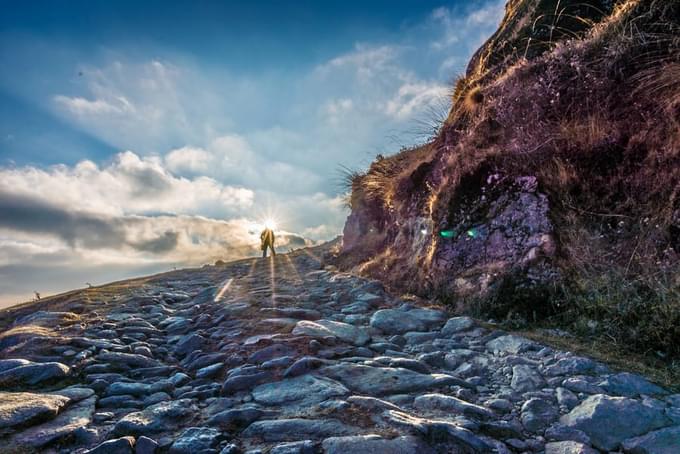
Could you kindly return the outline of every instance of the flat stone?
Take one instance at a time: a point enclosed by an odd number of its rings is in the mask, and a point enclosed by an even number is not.
[[[677,454],[680,447],[680,426],[674,426],[650,432],[642,436],[631,438],[623,441],[622,446],[624,452],[632,454]]]
[[[104,393],[105,396],[128,395],[137,396],[141,396],[149,394],[151,390],[151,385],[143,383],[135,382],[114,382],[107,387]]]
[[[132,454],[135,443],[135,438],[129,436],[105,441],[94,448],[85,452],[85,454]]]
[[[274,413],[265,411],[251,405],[246,405],[242,407],[229,409],[216,413],[208,421],[209,426],[216,426],[224,428],[239,428],[246,427],[255,421],[259,419],[264,415],[274,416]]]
[[[584,444],[578,442],[572,441],[561,441],[559,442],[550,442],[545,445],[545,454],[598,454],[600,452]]]
[[[546,386],[546,382],[538,371],[532,367],[527,365],[517,365],[513,367],[513,374],[511,382],[511,387],[516,391],[521,393],[535,390]]]
[[[468,330],[475,326],[475,321],[469,317],[464,316],[462,317],[455,317],[449,319],[441,330],[441,336],[449,337],[456,333]]]
[[[416,417],[400,411],[388,410],[382,415],[388,423],[395,426],[415,433],[426,439],[435,439],[442,442],[453,442],[457,444],[463,445],[466,449],[481,453],[492,452],[490,445],[471,431],[448,421],[434,420]]]
[[[441,326],[446,318],[445,312],[428,309],[413,309],[408,311],[399,309],[382,309],[374,313],[370,321],[370,326],[380,330],[384,333],[389,335],[394,334],[403,334],[407,332],[423,332],[435,327]]]
[[[269,454],[315,454],[316,452],[315,447],[313,441],[309,440],[304,440],[300,441],[279,444],[273,447],[269,452]]]
[[[68,376],[70,372],[70,368],[62,363],[54,362],[48,362],[44,363],[30,363],[10,368],[0,373],[0,387],[8,387],[26,385],[32,385],[61,379]]]
[[[621,372],[610,376],[599,384],[609,394],[628,397],[636,397],[640,395],[666,395],[670,393],[662,388],[650,382],[640,375],[625,372]]]
[[[571,356],[571,357],[559,359],[556,363],[546,367],[544,374],[547,376],[574,375],[591,375],[600,370],[607,369],[599,365],[594,361],[588,358],[576,356]]]
[[[240,435],[243,437],[250,438],[257,437],[269,442],[297,440],[301,438],[318,439],[339,435],[348,435],[352,433],[356,430],[335,419],[310,419],[292,418],[288,419],[267,420],[254,422]]]
[[[492,352],[509,353],[514,355],[536,348],[536,344],[528,339],[514,335],[504,335],[490,341],[486,345],[487,349]]]
[[[424,394],[415,398],[413,406],[418,409],[423,410],[436,410],[463,414],[469,416],[485,418],[493,418],[494,414],[491,410],[465,401],[452,396],[440,394]]]
[[[341,384],[331,379],[324,377],[317,377],[310,375],[305,375],[287,379],[277,382],[269,383],[260,385],[253,389],[251,393],[256,402],[265,405],[311,405],[325,400],[334,397],[344,396],[349,394],[349,390]]]
[[[380,395],[416,392],[448,385],[461,384],[461,380],[452,376],[443,374],[422,374],[404,368],[374,367],[356,364],[342,363],[337,365],[325,367],[319,370],[320,373],[339,381],[353,391],[368,395]]]
[[[61,408],[65,406],[70,400],[67,396],[27,393],[14,393],[0,392],[0,434],[6,433],[12,428],[28,425],[43,420],[52,418],[56,416]]]
[[[624,397],[614,397],[600,394],[589,397],[571,411],[560,419],[561,424],[581,430],[589,436],[594,446],[599,449],[612,451],[617,449],[623,440],[641,435],[656,429],[662,428],[670,423],[661,409],[640,402],[636,400]]]
[[[96,396],[92,396],[70,406],[59,414],[53,419],[44,423],[31,427],[13,436],[10,440],[9,444],[15,446],[28,447],[36,449],[55,441],[67,437],[78,429],[86,426],[92,421],[92,417],[95,411]]]
[[[169,454],[191,454],[204,452],[213,448],[218,444],[221,433],[217,429],[206,427],[190,427],[183,431],[178,438],[174,441],[169,450]]]
[[[378,454],[427,454],[434,453],[434,450],[421,439],[414,436],[402,436],[392,439],[386,439],[376,435],[356,435],[358,436],[334,437],[328,438],[322,442],[322,446],[325,454],[369,453]]]
[[[364,345],[370,341],[370,336],[365,329],[350,324],[328,320],[308,321],[304,320],[297,323],[295,328],[293,329],[292,334],[297,335],[305,335],[318,338],[335,337],[345,342],[359,346]]]
[[[97,356],[98,361],[108,362],[114,364],[123,364],[130,367],[141,368],[161,366],[161,364],[157,361],[151,358],[149,358],[143,355],[117,352],[100,352]]]
[[[245,375],[238,375],[227,379],[223,384],[221,390],[221,394],[226,395],[230,395],[242,391],[248,391],[259,384],[266,382],[272,379],[272,373],[266,371]]]
[[[163,402],[149,406],[142,411],[130,413],[119,420],[114,427],[112,431],[113,435],[132,435],[137,436],[166,431],[174,429],[180,426],[183,422],[192,417],[196,409],[191,399],[182,399],[174,401]]]
[[[1,372],[21,366],[31,364],[31,361],[24,359],[7,359],[3,360],[0,360],[0,372]]]

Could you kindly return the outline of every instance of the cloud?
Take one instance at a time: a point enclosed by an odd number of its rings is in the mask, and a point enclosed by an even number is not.
[[[69,111],[75,115],[80,116],[86,115],[109,114],[107,113],[123,114],[130,113],[134,111],[133,107],[125,97],[117,97],[115,104],[102,99],[97,99],[92,101],[81,97],[69,97],[61,95],[56,95],[53,100],[58,104],[63,106]]]
[[[254,192],[244,187],[225,185],[210,177],[202,176],[187,178],[174,175],[163,165],[163,161],[156,157],[141,157],[129,150],[115,155],[110,162],[101,167],[89,160],[84,160],[71,167],[63,165],[54,166],[44,169],[32,166],[13,168],[0,168],[0,190],[31,197],[74,210],[111,215],[150,213],[200,214],[213,213],[221,216],[238,215],[253,204]]]

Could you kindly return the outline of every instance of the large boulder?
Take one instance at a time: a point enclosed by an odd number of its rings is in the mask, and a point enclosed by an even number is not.
[[[662,409],[636,400],[624,397],[614,397],[600,394],[589,397],[559,420],[565,426],[581,430],[589,436],[593,445],[599,449],[611,451],[616,450],[624,439],[638,436],[669,425],[671,421],[665,416]]]

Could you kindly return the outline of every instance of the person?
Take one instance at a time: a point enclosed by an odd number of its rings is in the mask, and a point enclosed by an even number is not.
[[[267,256],[267,249],[268,247],[271,251],[272,256],[275,256],[276,254],[274,247],[275,237],[273,230],[269,227],[265,227],[260,236],[261,240],[261,248],[263,252],[263,258]]]

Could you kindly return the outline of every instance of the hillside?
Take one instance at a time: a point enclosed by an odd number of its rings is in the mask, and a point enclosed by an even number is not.
[[[680,357],[680,44],[680,2],[661,0],[577,1],[553,0],[510,0],[498,31],[479,49],[452,88],[452,108],[430,143],[375,160],[366,173],[351,176],[351,214],[344,228],[344,248],[337,265],[384,280],[394,288],[449,303],[456,311],[504,320],[514,327],[535,323],[567,328],[578,335],[600,339],[667,359]]]

